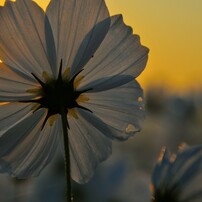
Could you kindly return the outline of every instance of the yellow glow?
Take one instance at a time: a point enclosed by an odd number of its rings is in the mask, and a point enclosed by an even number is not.
[[[53,125],[58,118],[58,114],[54,114],[56,115],[51,115],[53,116],[49,117],[48,122],[50,126],[54,126]]]
[[[45,10],[50,1],[51,0],[33,0]]]
[[[202,11],[201,13],[202,4],[202,0],[163,0],[157,0],[153,1],[149,0],[106,0],[106,2],[110,11],[111,15],[122,13],[124,17],[125,22],[133,27],[134,33],[140,34],[142,44],[150,48],[149,59],[148,64],[145,70],[138,79],[143,87],[145,89],[154,86],[166,87],[170,91],[174,91],[183,92],[189,90],[199,89],[202,84],[202,61],[201,57],[202,49]],[[44,8],[48,5],[49,0],[35,0],[38,4]],[[3,5],[4,0],[0,0],[0,4]]]
[[[74,85],[76,89],[78,88],[84,77],[84,76],[79,75],[75,78],[74,83]]]
[[[76,111],[73,107],[72,109],[68,109],[68,115],[76,119],[78,119],[78,116]]]
[[[33,111],[37,110],[38,108],[39,110],[40,104],[38,103],[35,104],[34,103],[31,109]]]
[[[0,102],[0,105],[4,105],[9,104],[9,102]]]
[[[76,101],[79,103],[90,101],[89,100],[88,96],[84,95],[86,94],[81,94],[77,99]]]
[[[70,74],[70,68],[68,68],[70,67],[66,68],[62,76],[64,80],[65,79],[68,79]]]
[[[44,9],[45,9],[50,1],[51,0],[33,0]],[[5,2],[5,0],[0,0],[0,6],[3,6]],[[9,0],[12,1],[17,1],[15,0]]]

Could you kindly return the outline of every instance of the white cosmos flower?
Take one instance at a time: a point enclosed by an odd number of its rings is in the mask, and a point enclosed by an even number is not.
[[[132,29],[124,24],[121,15],[110,17],[104,0],[51,0],[45,13],[36,3],[30,0],[17,0],[16,2],[6,1],[5,5],[0,8],[0,58],[4,62],[0,64],[0,102],[4,102],[0,107],[0,172],[7,172],[20,178],[38,175],[43,168],[50,162],[56,150],[62,131],[59,107],[61,101],[66,108],[70,146],[71,170],[71,175],[74,180],[80,183],[87,182],[98,164],[109,156],[111,152],[111,143],[112,139],[125,140],[140,130],[144,115],[142,90],[134,79],[142,72],[146,64],[149,50],[141,45],[139,36],[132,34]]]
[[[183,144],[176,155],[170,155],[167,149],[163,148],[160,157],[159,161],[156,166],[153,173],[152,178],[152,186],[151,186],[153,193],[153,202],[202,202],[202,186],[201,182],[202,178],[202,146],[195,146],[189,147]]]

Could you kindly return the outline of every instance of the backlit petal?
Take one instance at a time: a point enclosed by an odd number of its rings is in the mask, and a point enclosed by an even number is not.
[[[55,122],[53,126],[50,126],[48,122],[42,130],[42,124],[45,118],[46,114],[44,110],[41,110],[23,120],[16,125],[15,125],[3,134],[0,139],[0,172],[6,172],[16,177],[21,178],[26,178],[30,176],[34,176],[38,175],[43,168],[49,163],[52,158],[55,151],[58,143],[57,139],[58,135],[57,131],[58,125],[58,121]]]
[[[138,35],[133,35],[131,27],[126,26],[124,23],[121,15],[111,17],[111,26],[105,38],[99,48],[94,55],[94,56],[87,64],[84,68],[84,71],[81,73],[84,77],[79,87],[85,87],[87,88],[92,87],[95,91],[99,83],[102,87],[107,81],[108,83],[113,82],[114,77],[118,75],[130,76],[131,80],[139,75],[145,68],[148,57],[148,49],[140,44],[140,40]],[[95,87],[93,86],[95,82]]]
[[[167,149],[163,148],[160,154],[160,157],[159,162],[158,162],[152,175],[152,181],[155,186],[155,189],[157,189],[161,186],[162,182],[163,184],[168,183],[169,178],[167,178],[167,175],[169,171],[171,166],[170,161],[170,155]]]
[[[12,69],[3,63],[0,63],[0,102],[16,101],[23,100],[27,100],[35,97],[35,95],[28,93],[27,90],[30,89],[37,88],[37,84],[35,80],[32,79],[24,74],[23,74],[18,71],[10,70]]]
[[[144,108],[144,103],[142,90],[137,82],[135,80],[120,87],[111,89],[111,90],[104,91],[97,93],[88,93],[84,94],[90,99],[86,102],[80,103],[79,104],[91,110],[95,116],[96,116],[105,123],[106,123],[112,132],[112,136],[117,139],[122,140],[126,139],[137,132],[141,131],[141,124],[143,119],[145,115]]]
[[[68,132],[70,144],[71,164],[71,176],[76,182],[83,183],[87,182],[93,174],[95,169],[99,163],[106,159],[111,153],[111,140],[105,136],[102,132],[103,132],[83,118],[78,112],[83,110],[75,110],[79,117],[68,116],[69,126],[70,124],[70,129]]]
[[[171,177],[168,183],[168,186],[171,187],[177,191],[181,191],[182,188],[188,184],[196,177],[197,177],[200,172],[202,164],[202,150],[201,146],[197,146],[191,147],[186,146],[186,147],[182,149],[179,151],[177,156],[170,169],[170,173],[174,176],[171,181]],[[176,176],[175,173],[178,173]]]
[[[6,1],[5,6],[0,7],[0,25],[1,29],[0,36],[0,59],[7,64],[27,74],[34,73],[38,76],[44,71],[52,72],[51,67],[54,68],[53,57],[54,59],[54,48],[53,37],[51,38],[51,29],[47,20],[44,12],[37,4],[30,0],[19,0],[15,2],[10,1]],[[48,41],[49,46],[47,46],[46,40]]]
[[[32,104],[18,103],[6,103],[1,105],[0,106],[0,137],[7,131],[11,128],[18,124],[20,122],[25,119],[32,114],[31,107],[32,109]]]
[[[191,146],[193,147],[185,146],[180,146],[180,149],[176,155],[169,155],[168,150],[163,149],[163,156],[157,164],[153,172],[152,177],[153,196],[155,200],[153,201],[166,201],[169,196],[169,201],[182,201],[186,202],[191,201],[201,201],[202,191],[200,182],[202,177],[201,173],[202,169],[202,149],[201,145],[197,146]],[[162,156],[162,154],[159,155]]]
[[[110,24],[110,20],[108,11],[106,6],[104,0],[52,0],[51,1],[47,9],[47,15],[49,19],[53,32],[56,46],[58,63],[62,58],[63,62],[64,68],[71,67],[71,75],[75,74],[83,68],[86,63],[93,55],[96,50],[99,46],[106,34],[109,28]]]

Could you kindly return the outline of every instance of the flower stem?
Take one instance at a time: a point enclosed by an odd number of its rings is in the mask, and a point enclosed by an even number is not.
[[[68,125],[66,113],[64,108],[62,108],[61,111],[62,124],[63,130],[64,147],[65,153],[64,161],[65,165],[65,169],[66,183],[66,196],[67,202],[73,202],[72,196],[71,183],[71,179],[70,160],[69,143],[68,133],[67,129]]]

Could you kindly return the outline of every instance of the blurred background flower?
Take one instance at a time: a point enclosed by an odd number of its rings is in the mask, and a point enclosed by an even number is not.
[[[169,201],[176,202],[200,202],[202,199],[202,184],[200,183],[202,178],[202,146],[197,146],[189,147],[186,145],[181,145],[176,155],[174,154],[171,155],[168,150],[164,146],[160,154],[159,160],[153,172],[152,176],[152,180],[151,189],[153,193],[153,202],[171,202]]]

